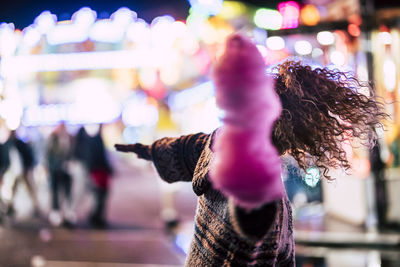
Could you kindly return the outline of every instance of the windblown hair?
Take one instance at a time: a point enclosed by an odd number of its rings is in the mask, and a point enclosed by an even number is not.
[[[275,89],[280,98],[282,105],[282,114],[275,124],[272,136],[273,142],[281,155],[287,153],[294,157],[300,168],[304,170],[311,164],[321,169],[324,177],[330,179],[328,172],[329,168],[343,168],[347,170],[351,167],[341,143],[346,140],[357,138],[365,145],[372,146],[376,139],[375,127],[382,127],[381,121],[388,117],[381,102],[377,101],[370,86],[364,85],[353,76],[348,73],[322,68],[312,68],[299,62],[288,60],[277,67],[278,72],[275,76]]]

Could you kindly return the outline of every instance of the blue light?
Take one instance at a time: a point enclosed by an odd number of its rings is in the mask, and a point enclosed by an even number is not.
[[[215,94],[215,87],[213,81],[208,81],[191,88],[185,90],[171,95],[168,100],[168,104],[172,109],[177,110],[182,110],[189,106],[191,106],[197,103],[200,103],[214,96]]]
[[[320,173],[319,169],[315,167],[310,167],[312,168],[308,168],[304,177],[304,180],[307,185],[311,187],[315,187],[318,183],[320,180]]]
[[[209,15],[214,15],[218,14],[221,10],[223,5],[223,0],[189,0],[189,2],[194,12]]]

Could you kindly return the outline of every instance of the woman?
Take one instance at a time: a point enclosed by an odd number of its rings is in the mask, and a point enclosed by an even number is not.
[[[228,39],[225,54],[221,57],[214,70],[214,78],[216,85],[217,104],[226,111],[223,126],[211,134],[200,133],[176,138],[161,138],[149,146],[140,144],[116,145],[116,150],[136,153],[139,158],[152,160],[161,178],[168,182],[185,181],[192,182],[194,192],[199,196],[195,222],[195,233],[185,266],[295,266],[293,230],[291,208],[280,178],[279,155],[290,154],[304,170],[311,164],[320,168],[328,179],[328,169],[341,167],[347,170],[350,166],[340,142],[350,137],[362,139],[365,144],[372,144],[376,136],[369,134],[386,116],[382,109],[382,105],[375,100],[369,87],[364,87],[355,79],[342,72],[319,68],[313,69],[298,62],[287,61],[278,66],[272,80],[264,77],[265,66],[256,46],[244,36],[234,34]],[[264,180],[255,177],[264,171]],[[361,92],[368,88],[368,95]]]

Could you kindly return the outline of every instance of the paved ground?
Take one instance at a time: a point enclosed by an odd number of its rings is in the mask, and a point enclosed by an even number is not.
[[[156,173],[150,164],[134,158],[121,158],[115,161],[116,174],[113,180],[108,205],[108,228],[103,230],[95,230],[90,228],[86,221],[87,215],[93,200],[89,191],[85,191],[82,183],[76,182],[74,189],[76,200],[74,204],[78,219],[75,229],[52,226],[45,218],[32,218],[32,207],[26,191],[23,186],[18,190],[15,202],[16,214],[14,220],[6,220],[0,228],[0,266],[170,266],[183,266],[185,255],[183,250],[187,247],[191,232],[196,200],[191,190],[190,184],[183,184],[176,195],[175,201],[181,222],[179,235],[173,235],[167,232],[161,218],[160,197],[162,185],[158,182]],[[46,214],[49,210],[47,184],[38,182],[39,199]]]
[[[74,207],[77,217],[76,227],[72,229],[51,226],[45,217],[32,217],[32,206],[23,185],[16,195],[16,217],[12,220],[5,220],[0,227],[0,267],[16,266],[85,267],[103,267],[107,266],[124,267],[172,267],[183,266],[185,255],[192,233],[196,199],[189,184],[183,184],[177,187],[161,184],[152,166],[144,161],[138,160],[133,156],[128,158],[114,155],[113,160],[116,171],[109,198],[108,215],[109,228],[101,230],[91,229],[85,220],[93,202],[91,194],[80,180],[75,180],[75,198]],[[296,221],[296,235],[299,242],[296,246],[297,266],[327,266],[331,267],[364,266],[400,266],[400,253],[398,247],[383,248],[362,246],[373,241],[398,243],[400,234],[388,235],[383,240],[381,235],[365,234],[358,228],[338,223],[331,220],[317,218],[316,221],[308,221],[306,225]],[[181,223],[173,233],[166,231],[161,215],[161,199],[169,200],[165,192],[177,191],[174,200]],[[49,212],[49,196],[46,179],[43,177],[36,180],[41,206],[45,213]],[[341,243],[345,239],[349,241],[347,245],[325,246],[333,241]],[[334,228],[343,235],[325,231],[327,226]],[[358,246],[351,246],[351,240],[359,242]]]

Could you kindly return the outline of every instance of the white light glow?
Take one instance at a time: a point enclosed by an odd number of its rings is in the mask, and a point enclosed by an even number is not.
[[[187,36],[189,33],[188,29],[185,23],[181,21],[174,21],[171,26],[171,31],[176,38],[181,38]]]
[[[322,31],[317,34],[317,38],[318,42],[322,45],[332,45],[334,43],[335,39],[334,34],[328,31]]]
[[[295,44],[295,50],[298,54],[303,55],[307,55],[311,53],[312,51],[312,47],[311,43],[305,40],[300,40],[302,41],[297,41]]]
[[[35,25],[36,25],[39,32],[43,34],[45,34],[50,30],[56,25],[57,19],[56,15],[50,13],[52,12],[48,11],[43,11],[34,21]]]
[[[312,56],[313,58],[317,58],[323,55],[323,53],[322,49],[318,48],[314,48],[312,51]]]
[[[137,94],[127,101],[124,106],[122,113],[122,120],[126,126],[153,126],[157,124],[158,120],[158,110],[155,106],[147,104],[147,100],[145,96],[141,94]]]
[[[146,46],[150,44],[151,37],[149,25],[144,21],[143,20],[139,20],[137,21],[132,23],[128,26],[126,34],[126,37],[129,41],[134,42],[137,44]]]
[[[86,41],[88,38],[89,29],[86,27],[79,27],[72,23],[70,24],[61,24],[56,26],[50,30],[46,36],[47,40],[47,42],[51,45],[58,45],[68,43],[78,43]]]
[[[173,22],[175,22],[174,18],[170,16],[161,16],[156,18],[152,21],[150,31],[151,31],[151,35],[152,45],[154,46],[166,48],[170,47],[174,44],[175,38],[175,36],[171,34],[170,29],[172,28]]]
[[[139,71],[139,81],[141,86],[145,88],[149,88],[153,87],[156,83],[158,78],[157,74],[157,70],[153,68],[144,68]]]
[[[81,27],[88,27],[94,23],[96,19],[97,15],[97,13],[93,10],[87,7],[83,7],[73,14],[72,19],[74,22],[74,24],[79,24],[83,26]]]
[[[368,72],[366,66],[361,64],[358,64],[357,69],[357,78],[358,76],[359,80],[364,81],[368,81]]]
[[[182,110],[197,103],[200,103],[214,96],[215,92],[215,87],[212,81],[207,82],[203,83],[191,88],[187,89],[183,91],[171,94],[168,100],[168,104],[173,110],[178,111]]]
[[[150,50],[141,49],[125,51],[123,50],[117,51],[95,52],[74,53],[52,54],[17,56],[10,58],[4,58],[1,65],[1,72],[3,76],[9,76],[17,74],[33,72],[52,71],[82,70],[87,69],[102,69],[125,68],[157,67],[164,64],[165,58],[164,58]]]
[[[93,26],[91,27],[89,35],[90,39],[94,41],[101,42],[116,43],[122,41],[122,40],[124,36],[124,28],[122,27],[117,27],[112,21],[108,20],[100,20],[96,22],[95,22]]]
[[[186,54],[190,55],[194,55],[200,48],[200,46],[198,42],[194,37],[190,36],[186,37],[188,38],[182,38],[179,40],[178,41],[178,45],[180,49],[181,50]]]
[[[273,36],[268,38],[267,37],[266,43],[267,47],[271,50],[280,50],[284,48],[285,46],[285,42],[283,38],[279,36]]]
[[[26,46],[33,47],[37,45],[40,42],[41,38],[41,34],[37,28],[33,26],[28,26],[23,30],[23,34],[22,41]]]
[[[18,128],[19,127],[22,115],[22,105],[20,101],[17,99],[12,98],[4,100],[3,100],[0,105],[0,117],[4,120],[6,125],[10,130],[14,130]]]
[[[175,84],[179,82],[180,76],[180,69],[176,67],[172,66],[165,66],[160,69],[160,78],[163,83],[168,86],[176,85]]]
[[[392,44],[392,38],[393,40],[391,33],[387,32],[379,32],[378,37],[381,43],[387,45]]]
[[[333,51],[330,56],[330,59],[332,63],[336,65],[341,66],[345,64],[345,57],[342,52],[338,51]]]
[[[118,105],[110,99],[106,100],[107,101],[101,100],[91,101],[91,97],[82,102],[78,102],[70,104],[58,104],[34,106],[26,107],[22,121],[24,126],[55,125],[63,121],[67,122],[69,124],[107,123],[114,121],[122,113]]]
[[[387,91],[392,92],[394,91],[396,84],[396,66],[394,61],[390,58],[386,58],[384,61],[383,65],[384,83],[387,90]]]
[[[10,24],[6,23],[1,23],[0,26],[0,52],[1,56],[8,56],[13,55],[17,47],[17,41],[14,32],[15,29],[13,24],[11,22]]]
[[[281,28],[283,20],[282,15],[276,10],[262,8],[257,10],[254,16],[253,20],[257,27],[267,29],[273,30],[277,30]]]
[[[215,15],[219,13],[222,9],[223,5],[223,0],[189,0],[190,3],[193,11],[194,12],[201,14],[211,15]]]
[[[135,20],[137,19],[137,13],[133,11],[126,7],[121,7],[114,13],[110,17],[114,23],[117,27],[125,27]]]

